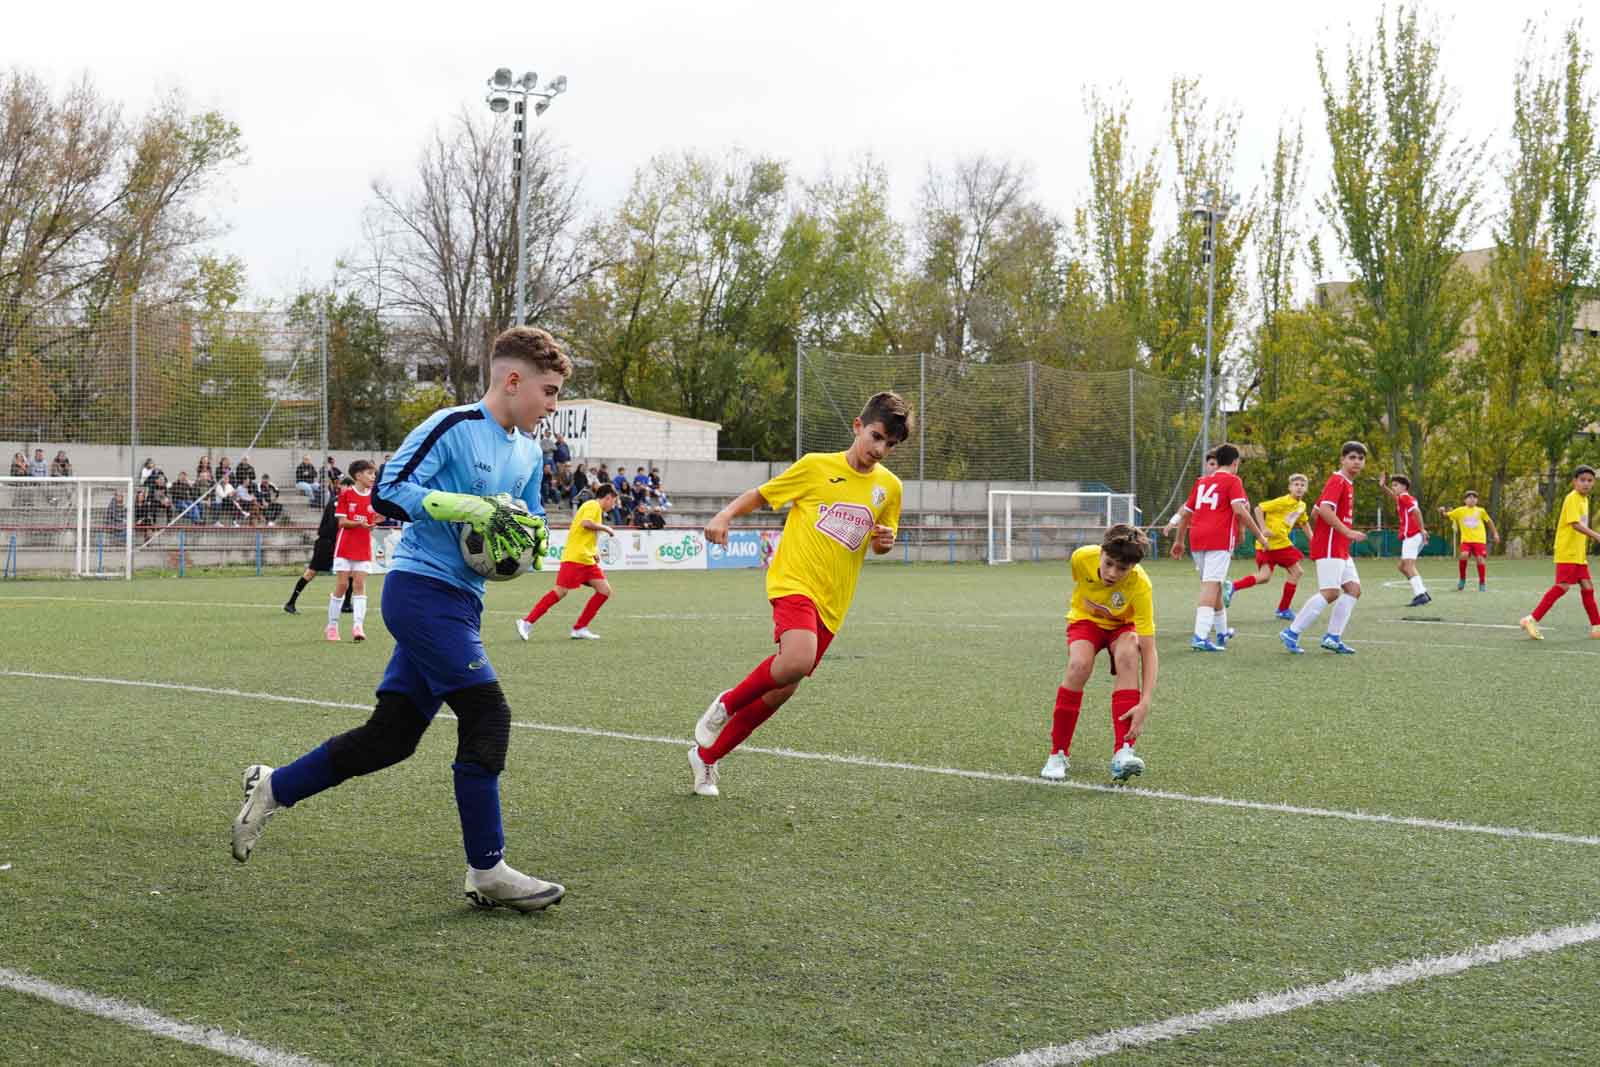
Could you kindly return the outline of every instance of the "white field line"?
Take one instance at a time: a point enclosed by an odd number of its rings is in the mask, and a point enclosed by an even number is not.
[[[134,1004],[55,984],[26,974],[0,967],[0,987],[14,991],[165,1038],[206,1049],[231,1058],[267,1067],[322,1067],[317,1061],[261,1045],[214,1028],[202,1028],[180,1022]]]
[[[1476,645],[1443,643],[1431,641],[1421,644],[1416,642],[1387,640],[1363,637],[1358,630],[1352,638],[1352,645],[1358,650],[1365,645],[1388,647],[1399,647],[1421,651],[1437,649],[1458,650],[1482,653],[1488,651],[1509,652],[1518,651],[1526,642],[1506,642]],[[1556,654],[1595,657],[1600,656],[1600,651],[1569,649],[1540,648],[1537,654],[1542,655]],[[1236,636],[1279,641],[1277,633],[1266,634],[1239,630]],[[1302,635],[1303,646],[1308,653],[1318,651],[1314,642],[1320,639],[1309,633]]]
[[[1407,618],[1387,618],[1380,621],[1411,625],[1452,626],[1466,628],[1502,629],[1516,631],[1521,629],[1520,624],[1491,624],[1429,619]]]
[[[933,766],[848,755],[749,745],[740,745],[739,752],[879,770],[899,771],[1051,789],[1066,789],[1257,812],[1327,819],[1358,823],[1463,833],[1594,847],[1600,846],[1600,837],[1515,827],[1502,827],[1454,821],[1292,805],[1076,781],[1046,782],[1037,776]],[[0,676],[163,690],[326,708],[367,711],[372,705],[173,683],[0,669]],[[513,721],[511,726],[540,732],[684,747],[690,738],[647,735],[586,727]],[[439,718],[452,719],[451,713],[441,711]]]
[[[1169,1019],[1108,1032],[1064,1044],[1027,1051],[991,1062],[987,1067],[1052,1067],[1082,1063],[1127,1049],[1145,1047],[1229,1024],[1263,1019],[1320,1004],[1338,1002],[1434,978],[1452,976],[1479,966],[1494,965],[1600,940],[1600,920],[1584,924],[1562,927],[1511,938],[1452,954],[1418,958],[1312,986],[1272,993]]]

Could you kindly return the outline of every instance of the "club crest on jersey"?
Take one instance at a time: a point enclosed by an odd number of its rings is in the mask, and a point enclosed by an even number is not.
[[[887,494],[885,489],[881,486],[874,486],[871,493],[872,505],[875,508],[881,507],[885,501]]]
[[[857,550],[864,542],[874,524],[873,513],[864,505],[849,503],[830,504],[820,505],[816,528],[819,532],[843,545],[851,551]]]
[[[1118,590],[1111,593],[1110,600],[1111,607],[1113,611],[1119,611],[1126,606],[1126,599],[1122,591]]]

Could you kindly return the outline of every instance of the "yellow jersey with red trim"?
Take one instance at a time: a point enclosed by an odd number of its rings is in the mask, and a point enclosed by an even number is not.
[[[902,503],[902,482],[881,463],[865,474],[855,471],[842,453],[808,453],[782,473],[759,487],[760,494],[774,511],[791,504],[779,545],[766,577],[768,599],[803,594],[815,603],[822,623],[837,634],[851,603],[875,524],[898,530]]]
[[[1589,538],[1572,526],[1575,521],[1589,525],[1589,498],[1573,489],[1565,498],[1559,516],[1554,545],[1554,563],[1559,564],[1586,564]]]
[[[562,551],[561,562],[592,566],[597,563],[597,549],[598,531],[585,528],[582,523],[586,520],[604,526],[602,507],[598,501],[591,499],[580,506],[574,516]]]
[[[1152,583],[1142,565],[1136,565],[1115,583],[1105,583],[1100,576],[1101,548],[1097,544],[1078,548],[1071,556],[1071,571],[1075,583],[1067,616],[1068,622],[1089,621],[1107,630],[1114,630],[1131,623],[1138,636],[1153,636],[1155,632]]]
[[[1266,521],[1265,525],[1268,536],[1266,550],[1276,550],[1292,547],[1291,535],[1297,525],[1309,526],[1308,507],[1304,498],[1297,498],[1290,494],[1285,495],[1263,502],[1259,506]]]
[[[1478,506],[1468,507],[1464,505],[1451,510],[1445,514],[1447,518],[1457,525],[1460,544],[1486,544],[1486,518],[1488,514],[1486,509]]]

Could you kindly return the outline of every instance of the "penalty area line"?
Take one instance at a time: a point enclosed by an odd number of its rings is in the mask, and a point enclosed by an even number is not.
[[[267,1067],[323,1067],[318,1061],[256,1043],[216,1028],[199,1027],[177,1021],[135,1004],[60,985],[0,966],[0,987],[164,1038],[203,1048],[234,1059]]]
[[[1235,1023],[1259,1020],[1314,1006],[1369,995],[1434,978],[1453,976],[1473,968],[1504,963],[1600,940],[1600,920],[1512,937],[1452,954],[1418,958],[1352,975],[1318,985],[1275,992],[1152,1023],[1111,1031],[1061,1045],[1050,1046],[991,1061],[986,1067],[1055,1067],[1086,1062],[1129,1049],[1146,1047]]]
[[[780,747],[740,745],[739,752],[788,759],[1052,789],[1060,789],[1280,815],[1286,815],[1410,829],[1430,830],[1593,847],[1600,846],[1600,837],[1515,827],[1502,827],[1456,821],[1314,807],[1076,781],[1051,782],[1029,775],[926,765],[844,754],[811,752]],[[173,691],[334,709],[367,711],[372,705],[185,684],[2,669],[0,676]],[[579,726],[513,721],[511,726],[548,733],[660,745],[685,746],[690,738],[640,734]],[[441,712],[437,718],[454,719],[450,712]]]

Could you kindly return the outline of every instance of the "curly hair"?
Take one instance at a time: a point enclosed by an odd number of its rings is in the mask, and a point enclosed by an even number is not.
[[[1146,534],[1134,526],[1126,524],[1114,524],[1105,531],[1101,546],[1102,552],[1117,562],[1130,566],[1140,563],[1150,549],[1150,543]]]

